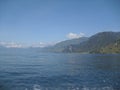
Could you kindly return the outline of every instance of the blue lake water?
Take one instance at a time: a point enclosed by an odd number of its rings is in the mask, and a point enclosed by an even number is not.
[[[35,50],[22,50],[16,49],[12,50],[7,49],[9,50],[1,50],[0,53],[0,90],[120,90],[120,54],[89,54],[69,53],[42,53]]]

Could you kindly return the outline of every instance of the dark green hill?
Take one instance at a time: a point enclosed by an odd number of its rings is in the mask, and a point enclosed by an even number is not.
[[[118,40],[112,44],[110,44],[104,47],[99,50],[100,53],[120,53],[120,39]]]

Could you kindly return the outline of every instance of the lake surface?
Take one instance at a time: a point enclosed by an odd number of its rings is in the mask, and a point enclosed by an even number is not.
[[[13,50],[10,49],[6,50],[0,50],[0,90],[120,90],[120,54],[88,54],[68,53],[42,53],[35,50],[19,50],[15,49]]]

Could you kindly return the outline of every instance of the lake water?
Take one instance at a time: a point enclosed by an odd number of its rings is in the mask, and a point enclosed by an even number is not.
[[[35,50],[19,50],[15,49],[13,50],[7,49],[9,50],[0,50],[0,90],[120,90],[120,54],[88,54],[68,53],[42,53]]]

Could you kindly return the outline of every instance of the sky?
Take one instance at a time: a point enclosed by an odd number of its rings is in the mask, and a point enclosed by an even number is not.
[[[113,31],[117,32],[120,31],[120,0],[0,0],[0,41],[3,45],[6,42],[8,42],[14,46],[15,43],[19,43],[36,45],[40,44],[44,46],[43,43],[47,43],[44,45],[50,44],[61,41],[63,40],[76,38],[84,36],[88,37],[96,33],[104,31]]]

